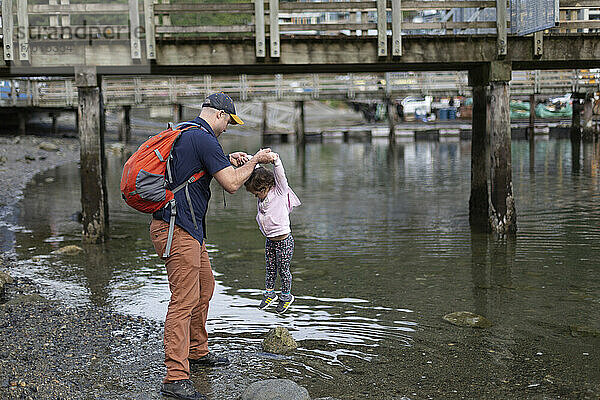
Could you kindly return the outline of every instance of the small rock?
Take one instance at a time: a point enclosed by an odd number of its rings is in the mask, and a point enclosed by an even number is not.
[[[268,332],[265,338],[262,343],[262,347],[265,352],[273,353],[278,354],[285,354],[293,352],[298,346],[296,342],[292,336],[286,328],[282,327],[276,327]]]
[[[254,382],[242,393],[241,400],[311,400],[308,391],[291,380],[285,379],[269,379],[262,381]]]
[[[600,337],[600,331],[591,327],[578,325],[571,325],[570,327],[569,325],[570,332],[573,337],[585,336],[588,337]]]
[[[461,311],[448,314],[443,317],[444,320],[452,324],[463,327],[484,328],[488,328],[492,326],[492,322],[480,315],[465,311]]]
[[[13,282],[13,278],[11,276],[4,272],[0,271],[0,286],[2,286],[7,283],[10,284],[14,283]]]
[[[51,142],[43,142],[39,144],[39,148],[46,151],[58,151],[59,149],[57,145]]]
[[[36,159],[36,157],[28,154],[27,153],[24,157],[25,160],[28,161],[35,161]]]
[[[42,296],[38,294],[33,294],[29,295],[21,295],[8,301],[5,305],[17,305],[21,304],[38,303],[44,303],[48,301],[47,299]]]
[[[58,249],[52,252],[52,254],[65,255],[77,255],[85,251],[81,247],[74,245],[69,245]]]
[[[11,284],[13,283],[13,279],[7,273],[0,271],[0,296],[1,298],[4,294],[4,287],[6,283]]]

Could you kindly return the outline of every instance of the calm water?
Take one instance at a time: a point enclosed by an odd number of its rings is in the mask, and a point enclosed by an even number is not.
[[[468,223],[468,203],[470,188],[470,142],[402,142],[391,152],[385,139],[369,143],[341,143],[308,144],[303,154],[297,152],[293,144],[273,144],[285,164],[289,182],[304,204],[292,213],[292,228],[297,246],[292,263],[293,293],[298,297],[289,314],[282,316],[256,309],[264,284],[264,240],[255,224],[256,200],[244,191],[225,196],[215,185],[208,217],[209,250],[218,285],[211,305],[208,328],[213,342],[227,349],[242,349],[250,343],[257,347],[263,334],[272,326],[284,324],[301,343],[303,360],[289,366],[290,371],[324,383],[336,373],[351,370],[352,360],[369,360],[410,347],[421,329],[442,324],[441,317],[448,312],[467,310],[485,315],[501,329],[519,328],[518,335],[552,334],[573,324],[600,330],[600,268],[596,259],[600,246],[600,153],[597,146],[584,145],[580,172],[573,173],[569,141],[538,140],[532,167],[527,142],[513,141],[513,181],[519,229],[516,239],[504,243],[471,233]],[[16,240],[21,274],[34,275],[44,283],[46,295],[58,297],[75,304],[93,303],[127,313],[163,321],[169,297],[165,268],[154,252],[147,233],[148,217],[127,208],[120,199],[118,189],[122,160],[118,155],[108,155],[111,231],[113,239],[103,247],[88,247],[84,257],[57,257],[49,253],[63,245],[80,243],[80,225],[70,216],[80,209],[78,166],[66,166],[39,176],[28,188],[20,210]],[[226,151],[245,149],[253,152],[261,145],[256,138],[229,136],[222,141]]]

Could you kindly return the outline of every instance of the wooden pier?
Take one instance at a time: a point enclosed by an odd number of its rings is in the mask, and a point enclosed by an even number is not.
[[[348,2],[280,2],[276,0],[256,0],[250,3],[156,3],[152,0],[130,0],[125,3],[85,3],[69,4],[69,0],[49,0],[48,4],[28,4],[28,0],[7,0],[2,2],[2,41],[4,66],[0,66],[0,76],[9,78],[32,76],[74,76],[80,120],[79,131],[86,168],[82,168],[82,182],[97,186],[82,196],[82,204],[91,194],[101,202],[88,209],[84,203],[84,216],[90,216],[85,235],[91,241],[103,241],[109,213],[103,204],[102,155],[103,78],[110,76],[179,76],[289,74],[348,73],[415,71],[467,71],[473,100],[472,141],[473,147],[470,213],[471,225],[505,234],[517,230],[511,179],[509,102],[512,72],[517,70],[584,69],[600,67],[600,21],[585,19],[590,10],[599,11],[600,2],[588,0],[561,0],[556,21],[542,31],[522,36],[514,34],[518,18],[512,19],[507,0],[483,1],[432,1],[384,0]],[[493,9],[497,18],[491,21],[457,20],[451,10],[464,8],[480,10]],[[195,16],[216,15],[237,15],[236,22],[210,26],[194,24]],[[444,17],[437,21],[418,21],[403,18],[426,10],[436,10]],[[586,108],[584,120],[591,121],[589,107],[584,99],[575,103],[575,119]],[[337,14],[338,21],[324,22],[309,17],[316,12]],[[582,134],[578,124],[570,133],[575,146]],[[390,106],[390,86],[386,85],[380,96]],[[390,143],[395,140],[393,119],[390,124]],[[298,118],[297,133],[303,133],[303,118]],[[297,99],[298,113],[302,114],[302,99]],[[357,92],[349,85],[350,95]]]

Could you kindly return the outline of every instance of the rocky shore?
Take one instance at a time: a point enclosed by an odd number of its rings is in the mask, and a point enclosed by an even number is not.
[[[94,307],[72,307],[57,301],[50,301],[40,296],[36,282],[23,278],[13,277],[12,282],[4,284],[0,308],[0,399],[79,399],[83,398],[136,399],[160,398],[156,391],[162,372],[161,327],[151,321],[116,314]],[[37,173],[67,163],[77,162],[79,158],[79,144],[74,138],[0,137],[0,208],[3,221],[10,220],[27,184]],[[10,274],[16,258],[10,247],[15,243],[2,243],[5,250],[0,257],[0,270]]]

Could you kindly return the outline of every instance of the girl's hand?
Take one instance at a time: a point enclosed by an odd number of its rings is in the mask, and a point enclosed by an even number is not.
[[[238,167],[242,166],[243,165],[247,162],[248,162],[250,158],[248,157],[247,153],[243,152],[237,152],[233,153],[229,153],[229,160],[233,166]]]
[[[271,162],[274,163],[275,163],[276,160],[280,158],[279,157],[278,153],[272,152],[270,154],[272,159]]]

